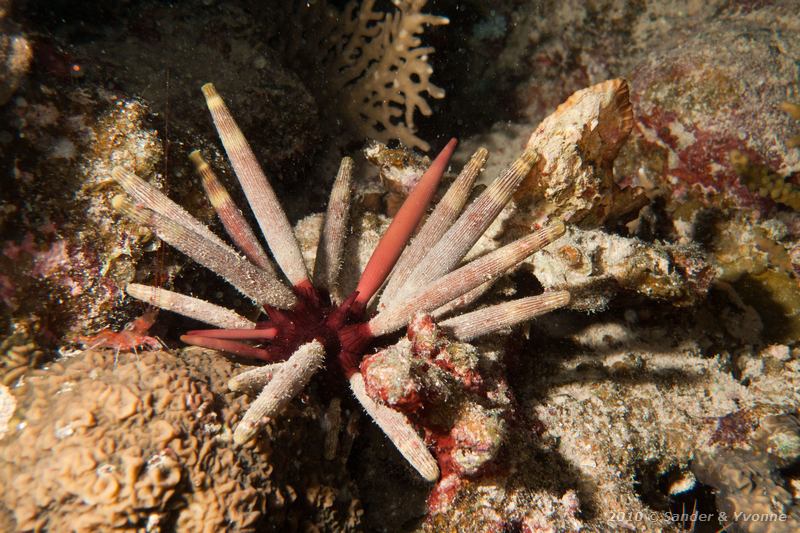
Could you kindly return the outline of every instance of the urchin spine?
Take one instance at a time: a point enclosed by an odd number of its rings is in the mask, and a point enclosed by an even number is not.
[[[202,86],[202,90],[217,131],[255,217],[278,265],[292,284],[298,286],[308,282],[308,274],[291,225],[263,171],[257,161],[249,145],[221,97],[211,83]]]
[[[432,311],[480,285],[501,275],[510,268],[562,235],[565,231],[564,223],[558,221],[535,232],[489,253],[446,275],[439,278],[407,300],[378,313],[369,323],[369,331],[375,336],[386,334],[397,330],[409,323],[415,313]]]
[[[299,347],[289,359],[283,363],[259,395],[253,402],[234,431],[233,439],[236,444],[243,444],[252,438],[267,419],[278,415],[292,399],[302,390],[319,368],[324,365],[325,351],[320,341],[314,340]]]
[[[453,270],[503,209],[520,183],[531,170],[538,156],[532,151],[525,151],[497,178],[489,186],[478,198],[469,205],[450,228],[416,266],[393,300],[385,302],[387,307],[403,301],[422,287]]]
[[[112,178],[123,187],[127,194],[139,204],[183,226],[188,230],[192,231],[217,244],[222,245],[223,241],[198,220],[191,215],[187,211],[167,197],[164,193],[143,179],[121,167],[115,167],[112,171]]]
[[[208,198],[229,236],[247,258],[262,269],[274,274],[275,270],[271,261],[262,247],[243,215],[234,202],[209,165],[203,158],[199,151],[195,150],[189,154],[189,158],[195,166],[197,172],[201,177],[202,184]]]
[[[448,331],[456,338],[462,341],[468,341],[477,337],[489,334],[534,318],[566,305],[570,299],[570,294],[566,291],[556,291],[549,293],[518,299],[487,307],[451,318],[440,323],[442,329]]]
[[[165,289],[135,283],[131,283],[126,286],[127,295],[159,308],[179,314],[221,328],[252,328],[256,324],[229,309],[203,300]]]
[[[346,240],[352,191],[352,176],[354,163],[351,157],[344,157],[341,162],[338,173],[332,188],[317,249],[313,278],[315,287],[326,291],[332,295],[338,288],[338,280],[343,258],[344,245]]]
[[[448,315],[453,312],[463,307],[470,305],[478,299],[492,287],[496,281],[496,277],[480,285],[434,310],[430,314],[437,319]]]
[[[453,137],[436,157],[395,215],[370,258],[360,278],[356,290],[357,294],[355,306],[366,306],[372,297],[380,288],[391,271],[414,231],[417,227],[433,197],[458,141]]]
[[[186,344],[225,352],[243,357],[266,361],[273,361],[281,359],[281,354],[273,350],[266,348],[259,348],[246,343],[227,339],[216,338],[212,337],[186,334],[181,336],[180,340]]]
[[[381,303],[392,301],[398,289],[402,287],[409,275],[429,251],[440,239],[452,225],[462,211],[477,177],[483,168],[488,158],[488,149],[480,147],[472,156],[437,205],[409,246],[405,249],[391,274],[381,295]]]
[[[231,378],[228,382],[228,386],[231,391],[238,392],[244,392],[250,395],[256,395],[270,382],[273,377],[280,369],[284,363],[278,362],[257,367],[241,373]]]
[[[349,379],[350,387],[356,398],[370,416],[374,420],[409,463],[429,482],[435,482],[439,477],[439,468],[436,460],[429,451],[425,444],[407,418],[401,413],[374,401],[367,393],[363,377],[360,373],[354,373]]]
[[[291,307],[296,301],[295,295],[274,276],[252,264],[227,245],[210,240],[175,221],[145,207],[126,205],[120,207],[131,219],[153,229],[160,238],[181,252],[222,277],[242,293],[261,305],[266,304],[281,308]]]

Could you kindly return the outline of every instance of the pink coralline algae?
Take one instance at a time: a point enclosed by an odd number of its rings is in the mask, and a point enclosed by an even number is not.
[[[762,166],[787,179],[787,187],[798,186],[791,176],[800,170],[800,155],[792,148],[793,126],[791,117],[783,111],[781,105],[793,89],[786,82],[795,78],[797,60],[792,53],[774,44],[772,35],[785,29],[790,36],[793,30],[783,26],[793,23],[794,17],[786,17],[766,23],[756,17],[737,13],[676,44],[653,53],[632,72],[632,100],[636,114],[635,138],[645,154],[661,152],[664,186],[678,195],[692,194],[719,205],[766,208],[772,205],[774,198],[749,186],[730,158],[732,152],[739,153],[753,164]]]
[[[512,413],[513,397],[506,381],[499,351],[480,351],[470,344],[454,341],[447,333],[447,320],[439,327],[429,315],[417,315],[408,327],[408,335],[396,344],[364,358],[360,366],[369,396],[403,413],[426,430],[426,440],[433,448],[442,471],[442,477],[429,501],[431,511],[445,505],[456,492],[462,477],[478,475],[495,459],[504,440]]]
[[[100,294],[104,290],[109,296],[115,292],[110,283],[99,276],[100,268],[92,252],[83,246],[73,244],[64,239],[57,239],[45,244],[38,244],[36,235],[29,232],[20,242],[6,241],[2,248],[2,255],[8,260],[29,265],[25,270],[25,278],[50,282],[65,290],[72,296],[79,296],[91,285],[94,278],[102,278],[93,289]],[[10,283],[4,284],[7,288],[7,300],[13,304],[15,298],[19,298],[22,294],[17,294]],[[46,233],[43,238],[52,238]]]

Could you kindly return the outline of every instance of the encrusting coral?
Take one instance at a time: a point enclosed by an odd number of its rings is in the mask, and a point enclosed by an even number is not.
[[[435,193],[456,142],[451,139],[408,196],[377,245],[352,294],[340,301],[335,294],[347,230],[352,162],[345,157],[334,184],[317,252],[312,284],[298,242],[272,188],[220,95],[210,83],[202,88],[220,138],[277,265],[292,287],[287,287],[251,230],[198,153],[192,154],[217,214],[244,258],[156,188],[119,166],[111,173],[134,201],[117,203],[131,219],[151,227],[160,238],[219,275],[267,311],[268,320],[255,323],[230,310],[193,297],[155,287],[130,283],[126,290],[132,297],[221,328],[191,331],[181,338],[184,342],[272,363],[248,373],[247,388],[263,388],[235,429],[232,440],[239,445],[249,441],[301,391],[320,367],[326,366],[335,379],[346,379],[354,396],[416,470],[429,482],[439,479],[440,467],[408,418],[370,395],[365,384],[362,357],[375,340],[406,327],[418,314],[457,310],[472,301],[469,296],[563,234],[566,227],[557,221],[459,267],[460,262],[507,203],[518,185],[531,169],[538,156],[527,150],[461,213],[473,183],[488,153],[479,149],[422,226],[412,244],[406,246]],[[525,298],[454,316],[441,324],[457,339],[470,339],[518,324],[566,304],[570,297],[566,291]],[[380,310],[370,319],[366,312],[372,304]],[[378,301],[371,302],[385,282],[386,288]]]
[[[433,510],[447,503],[456,492],[462,476],[474,476],[495,459],[506,437],[508,424],[513,414],[513,397],[505,378],[501,350],[479,350],[469,343],[452,341],[453,337],[469,337],[454,323],[462,317],[447,320],[437,325],[429,315],[419,315],[409,324],[407,337],[387,348],[367,356],[361,365],[367,393],[384,404],[405,414],[430,431],[442,471],[442,479],[430,500],[429,508]],[[551,295],[560,303],[566,300],[566,292]]]
[[[2,361],[0,361],[0,383],[7,385],[11,385],[14,383],[29,370],[38,366],[44,354],[45,353],[32,342],[27,342],[24,344],[16,344],[14,336],[10,336],[0,344],[0,351],[3,355]]]
[[[800,187],[776,173],[765,165],[755,163],[745,154],[737,149],[730,152],[730,161],[736,171],[749,189],[762,197],[767,198],[796,210],[800,210]]]

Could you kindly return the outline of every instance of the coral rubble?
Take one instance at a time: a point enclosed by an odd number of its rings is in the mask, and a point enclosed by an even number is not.
[[[688,306],[702,300],[717,275],[716,269],[710,265],[701,250],[695,246],[675,244],[653,244],[637,239],[607,233],[601,230],[583,230],[572,227],[565,237],[542,253],[531,258],[530,262],[538,280],[548,289],[567,289],[573,296],[570,307],[588,311],[595,311],[605,309],[613,297],[621,290],[633,291],[650,298],[669,301],[676,305]]]

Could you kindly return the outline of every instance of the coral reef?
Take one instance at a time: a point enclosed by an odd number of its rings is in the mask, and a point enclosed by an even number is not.
[[[740,9],[724,2],[697,4],[677,2],[675,10],[665,5],[601,2],[545,3],[535,9],[510,3],[494,7],[490,14],[475,6],[485,17],[501,15],[511,22],[493,68],[501,70],[522,62],[530,79],[516,84],[516,115],[465,141],[464,146],[487,145],[493,153],[487,172],[513,158],[513,147],[528,142],[530,127],[575,88],[616,75],[629,79],[633,112],[631,137],[597,166],[567,150],[556,151],[549,159],[553,173],[542,177],[532,174],[515,198],[523,211],[511,214],[498,240],[512,238],[546,216],[547,210],[587,217],[578,225],[607,232],[638,237],[646,247],[661,240],[693,246],[692,256],[702,258],[715,278],[730,282],[746,301],[767,317],[769,340],[787,340],[796,337],[800,285],[797,272],[798,216],[795,208],[800,153],[791,144],[797,132],[790,103],[797,91],[795,63],[799,31],[792,2],[776,1]],[[542,138],[556,140],[568,135],[578,139],[595,129],[617,131],[622,115],[600,114],[604,106],[613,110],[613,94],[586,92],[584,97],[598,107],[562,109],[562,130],[553,128]],[[550,203],[527,206],[525,201],[547,194],[538,181],[551,180]],[[483,53],[487,43],[467,41],[475,55]],[[452,94],[448,104],[461,109],[466,105]],[[638,283],[635,276],[626,281],[630,288]],[[573,168],[580,179],[568,180]],[[583,146],[592,155],[592,146]]]
[[[222,529],[254,530],[268,518],[273,527],[299,528],[303,523],[327,524],[328,529],[347,530],[358,526],[358,503],[347,496],[346,488],[334,489],[331,481],[342,464],[321,459],[321,440],[291,438],[293,446],[273,450],[266,441],[234,451],[230,446],[233,427],[240,416],[241,398],[212,392],[223,391],[235,365],[193,348],[182,353],[149,352],[121,357],[117,363],[109,351],[88,351],[35,373],[13,395],[18,404],[14,427],[0,443],[0,475],[4,488],[0,505],[14,520],[9,526],[23,531],[33,529],[92,531],[102,528],[139,528],[154,531],[182,530],[211,531]],[[316,463],[315,472],[300,476],[293,472],[291,450],[301,451],[306,461]],[[321,434],[314,406],[295,414],[296,422],[304,420],[308,430]]]
[[[0,385],[0,439],[2,439],[9,430],[9,423],[16,409],[16,400],[6,385]]]
[[[796,2],[553,0],[344,2],[154,1],[91,4],[0,0],[0,165],[6,172],[0,210],[0,528],[86,528],[434,531],[794,531],[798,529],[798,411],[800,407],[800,245],[797,59],[800,55]],[[233,184],[254,167],[227,169],[221,148],[209,140],[207,115],[195,96],[202,79],[220,87],[283,205],[259,195],[254,214],[237,210],[248,195]],[[445,146],[444,130],[466,137],[453,156],[458,177],[443,169],[444,194],[424,176],[430,162],[407,147],[374,143],[364,152],[377,170],[361,163],[357,138],[402,139],[412,147]],[[197,348],[175,349],[178,332],[201,326],[124,297],[123,286],[132,295],[190,316],[212,320],[217,330],[192,330],[185,340],[271,360],[258,367]],[[564,236],[523,262],[503,246],[527,238],[561,218],[569,223]],[[487,262],[502,257],[510,268],[440,307],[464,281],[479,282]],[[402,204],[419,186],[438,208],[406,217]],[[159,235],[233,281],[243,294],[160,242]],[[350,359],[341,347],[367,330],[381,336]],[[336,313],[356,289],[365,293],[340,325]],[[420,216],[426,221],[399,259],[395,256]],[[249,226],[267,219],[268,251]],[[428,288],[436,278],[446,279],[419,297],[399,279]],[[133,203],[107,178],[113,176],[135,190]],[[219,238],[224,230],[245,259]],[[336,176],[328,213],[321,211]],[[127,353],[163,345],[164,352]],[[241,442],[253,428],[260,437]]]
[[[172,7],[148,1],[136,18],[114,17],[105,32],[72,49],[76,61],[89,66],[82,81],[89,84],[113,80],[113,86],[144,101],[152,110],[162,143],[175,142],[176,147],[188,139],[218,161],[222,154],[202,143],[202,132],[207,126],[207,118],[202,105],[198,105],[196,93],[199,80],[212,79],[227,93],[232,104],[249,111],[239,123],[255,143],[256,153],[269,169],[289,185],[304,178],[307,157],[318,149],[320,138],[317,104],[297,74],[285,66],[282,57],[266,45],[264,31],[279,24],[272,5],[253,11],[244,3],[209,3],[202,0],[192,0]],[[191,165],[179,149],[158,169],[177,194],[185,189],[177,177],[188,179],[193,174]],[[223,43],[209,39],[208,35],[227,35],[233,37]],[[141,22],[149,27],[142,32],[138,20],[158,20],[158,25]],[[68,24],[59,27],[56,36],[75,30]]]
[[[204,112],[183,90],[197,91],[193,80],[211,75],[232,88],[232,99],[253,110],[244,120],[249,130],[274,132],[282,142],[259,142],[262,158],[280,169],[287,183],[305,169],[304,156],[313,153],[318,134],[315,104],[297,77],[281,66],[273,52],[255,44],[264,38],[239,6],[201,6],[201,1],[174,6],[144,5],[135,17],[109,16],[105,30],[75,41],[74,34],[84,31],[86,11],[56,3],[51,7],[63,15],[56,27],[39,31],[27,82],[3,108],[0,157],[6,177],[0,202],[0,302],[0,331],[19,337],[24,330],[30,337],[15,341],[52,349],[111,327],[118,330],[143,311],[139,305],[120,304],[121,288],[136,276],[160,282],[175,277],[184,262],[168,251],[144,255],[160,246],[151,232],[114,217],[109,202],[116,189],[107,186],[110,166],[122,165],[154,177],[158,184],[171,190],[200,220],[209,220],[214,211],[194,198],[184,181],[193,174],[186,157],[173,157],[172,141],[178,146],[194,137],[197,124],[207,125]],[[240,44],[232,47],[214,45],[193,29],[202,26],[213,32],[238,35]],[[36,4],[16,6],[15,17],[29,27],[39,22]],[[185,66],[173,76],[163,60],[169,56]],[[210,284],[191,269],[187,274],[195,284]],[[16,35],[5,17],[2,25],[4,37]],[[144,32],[136,20],[160,20]],[[219,158],[219,151],[202,144],[208,155]],[[236,90],[239,83],[253,82],[248,90]],[[114,6],[105,6],[117,16]]]
[[[757,200],[737,178],[737,173],[728,156],[732,150],[740,151],[757,164],[765,164],[783,176],[800,169],[800,156],[788,147],[790,119],[779,107],[792,84],[797,46],[792,38],[800,29],[793,18],[784,16],[776,9],[774,21],[786,32],[786,45],[776,44],[764,29],[770,8],[760,12],[731,14],[708,22],[700,39],[697,34],[651,54],[632,72],[633,102],[637,109],[637,127],[644,140],[667,150],[662,184],[678,194],[693,190],[696,195],[721,195],[726,198],[708,198],[718,205],[726,199],[737,205],[750,205]],[[751,85],[755,82],[760,88],[756,90]]]

